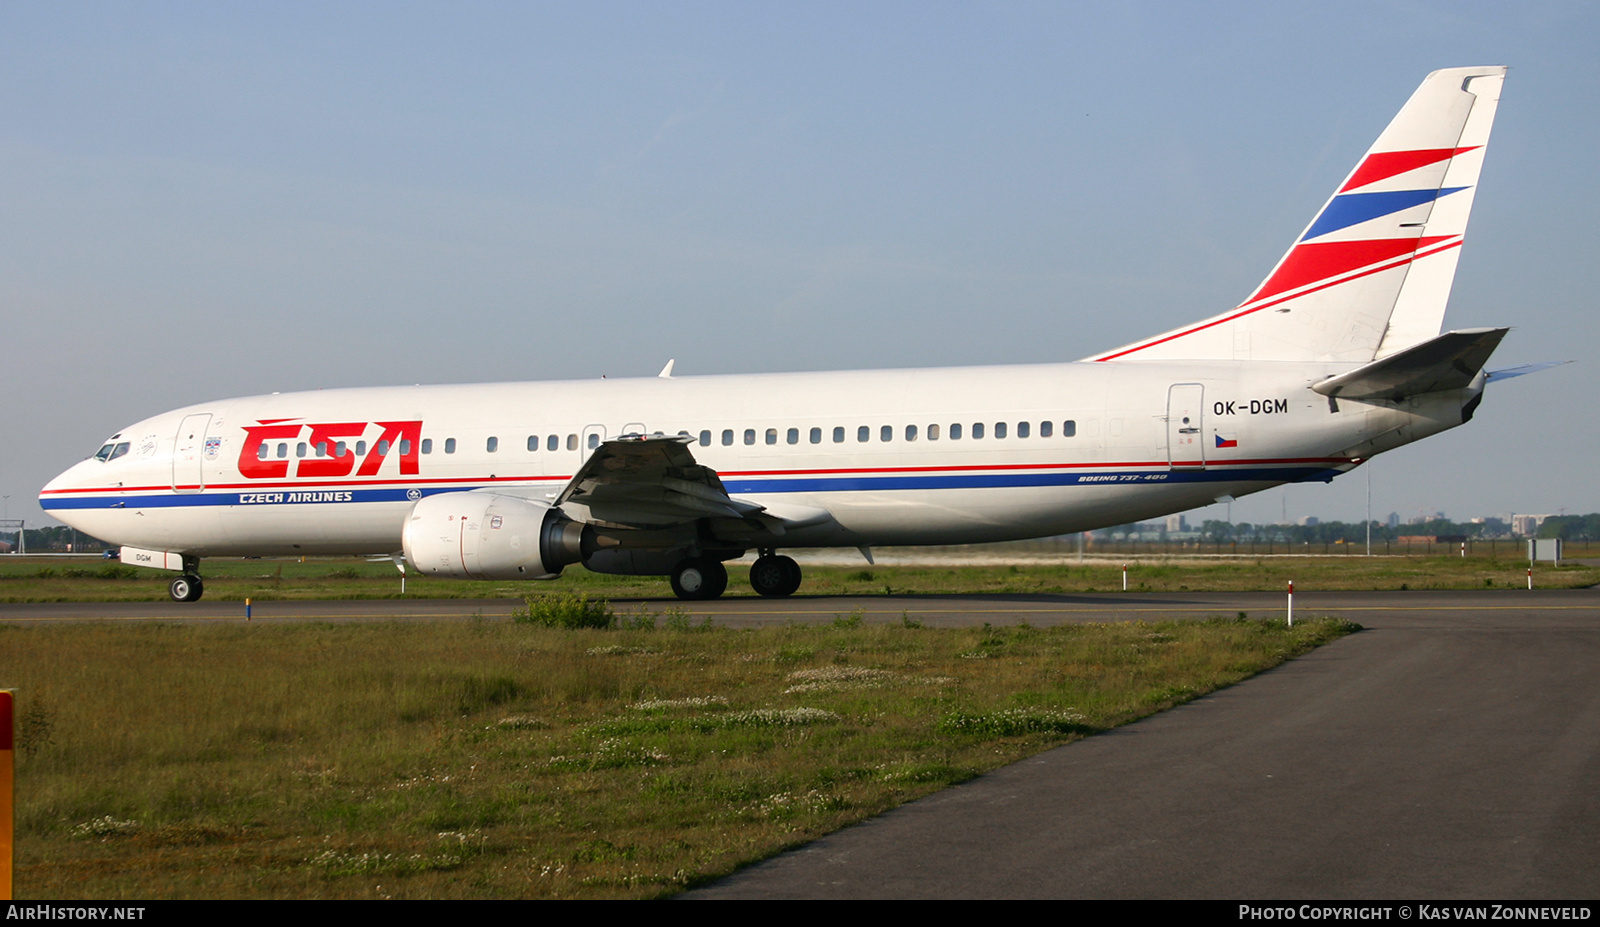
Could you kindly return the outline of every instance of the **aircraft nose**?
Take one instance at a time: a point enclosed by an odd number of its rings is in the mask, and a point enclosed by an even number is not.
[[[51,479],[39,492],[38,500],[42,508],[49,509],[58,507],[55,503],[59,502],[65,493],[85,485],[85,470],[88,465],[98,462],[92,461],[81,461]]]

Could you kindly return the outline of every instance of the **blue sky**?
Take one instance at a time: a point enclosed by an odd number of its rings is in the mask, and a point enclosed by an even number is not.
[[[1493,364],[1572,359],[1579,363],[1493,388],[1471,425],[1376,459],[1373,511],[1453,515],[1600,510],[1592,397],[1600,394],[1593,222],[1600,190],[1591,174],[1600,124],[1599,8],[1592,4],[776,3],[1,3],[0,13],[0,352],[13,388],[0,410],[0,486],[9,515],[38,519],[37,488],[125,423],[191,402],[271,391],[368,384],[649,375],[674,356],[679,374],[1072,360],[1231,307],[1252,290],[1428,70],[1459,65],[1511,64],[1446,325],[1515,325]],[[1234,519],[1361,518],[1367,480],[1359,473],[1333,483],[1271,491],[1233,505]]]

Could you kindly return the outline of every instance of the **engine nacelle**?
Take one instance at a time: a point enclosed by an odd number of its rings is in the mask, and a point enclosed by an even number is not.
[[[431,495],[415,503],[405,522],[401,538],[405,558],[412,568],[427,575],[479,579],[552,579],[580,556],[567,538],[575,524],[560,511],[537,501],[485,492],[465,491]]]

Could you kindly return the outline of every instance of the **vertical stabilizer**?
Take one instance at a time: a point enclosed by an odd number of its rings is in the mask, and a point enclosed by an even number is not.
[[[1369,362],[1438,336],[1506,68],[1498,66],[1441,70],[1429,75],[1280,261],[1244,303],[1229,312],[1093,357],[1088,360],[1257,360]]]

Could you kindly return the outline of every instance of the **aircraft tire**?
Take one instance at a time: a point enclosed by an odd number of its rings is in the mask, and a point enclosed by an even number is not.
[[[774,597],[785,597],[793,594],[800,586],[802,577],[801,570],[797,562],[786,556],[767,555],[759,558],[750,568],[750,581],[754,590],[763,596]]]
[[[719,598],[727,588],[727,570],[721,562],[706,558],[689,558],[680,563],[671,574],[670,581],[673,591],[682,600],[705,600]]]
[[[189,602],[198,601],[203,594],[203,583],[200,577],[196,575],[186,574],[173,580],[169,586],[169,593],[172,599],[179,602]]]

